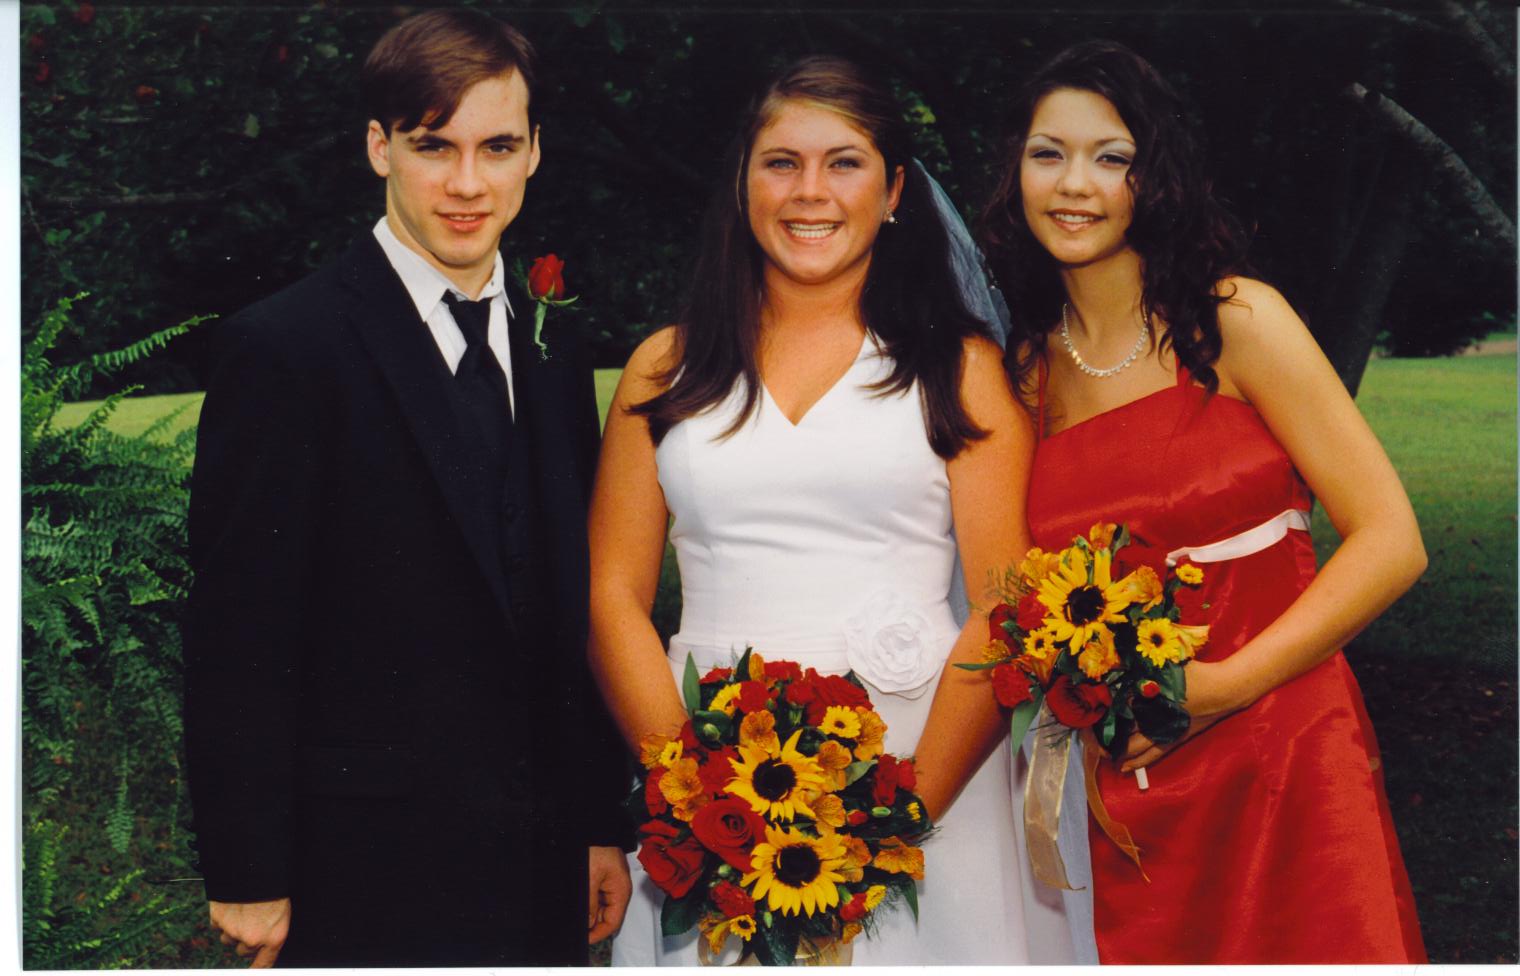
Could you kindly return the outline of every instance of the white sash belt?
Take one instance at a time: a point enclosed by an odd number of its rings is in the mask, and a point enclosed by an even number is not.
[[[1248,556],[1268,548],[1284,538],[1290,529],[1308,530],[1310,526],[1310,514],[1307,510],[1289,509],[1263,523],[1221,541],[1198,547],[1182,547],[1167,554],[1166,563],[1168,567],[1174,566],[1184,557],[1196,563],[1220,562]]]

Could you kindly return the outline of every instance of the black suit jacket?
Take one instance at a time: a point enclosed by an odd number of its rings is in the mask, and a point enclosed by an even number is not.
[[[442,355],[375,239],[366,234],[335,263],[219,326],[217,358],[201,416],[190,511],[191,553],[196,573],[185,640],[188,768],[198,850],[209,898],[231,902],[293,897],[292,931],[280,962],[293,965],[574,963],[584,960],[585,847],[626,840],[617,802],[627,783],[622,749],[585,674],[588,558],[584,512],[595,461],[597,422],[593,385],[568,328],[550,318],[547,361],[524,338],[532,312],[524,295],[514,302],[512,375],[519,412],[511,463],[530,467],[503,513],[538,533],[537,564],[515,574],[500,545],[479,450]]]

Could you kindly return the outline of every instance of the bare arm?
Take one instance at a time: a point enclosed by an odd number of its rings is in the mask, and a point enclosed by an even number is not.
[[[660,392],[651,376],[660,369],[671,350],[672,330],[667,329],[648,338],[634,353],[624,371],[608,415],[588,523],[591,561],[590,627],[590,666],[610,711],[628,745],[636,751],[640,739],[650,732],[676,733],[687,717],[650,615],[656,593],[669,516],[658,480],[654,449],[644,418],[627,414],[627,407]]]
[[[1025,510],[1028,478],[1034,447],[1032,423],[1015,401],[996,346],[984,339],[967,342],[960,396],[973,421],[990,435],[969,445],[948,464],[953,519],[972,610],[943,671],[916,754],[918,789],[933,819],[941,816],[1008,729],[1007,719],[995,700],[984,673],[956,669],[955,662],[977,663],[989,638],[987,615],[993,604],[992,594],[982,592],[990,578],[1018,560],[1030,545]]]
[[[1263,695],[1324,661],[1401,596],[1423,572],[1427,561],[1417,522],[1396,471],[1329,363],[1301,321],[1281,295],[1263,283],[1235,278],[1222,286],[1238,288],[1235,301],[1220,308],[1224,350],[1217,365],[1223,394],[1237,393],[1255,407],[1305,479],[1343,540],[1312,583],[1281,616],[1227,659],[1214,663],[1189,664],[1187,707],[1204,728],[1213,719],[1248,706]],[[1165,751],[1133,739],[1125,770],[1153,761]]]

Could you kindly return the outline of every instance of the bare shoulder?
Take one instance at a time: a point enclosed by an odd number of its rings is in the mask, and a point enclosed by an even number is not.
[[[616,398],[626,404],[640,402],[662,393],[666,385],[661,379],[677,361],[679,329],[672,325],[660,329],[644,339],[636,348],[625,365]]]
[[[1266,282],[1240,276],[1233,276],[1219,280],[1216,286],[1216,295],[1225,299],[1218,307],[1218,317],[1223,343],[1227,350],[1232,343],[1252,343],[1280,338],[1284,332],[1305,330],[1304,325],[1282,294]]]
[[[1007,386],[1007,377],[1004,365],[1004,350],[987,337],[973,335],[963,339],[963,354],[962,381],[964,385],[973,387],[994,382],[1000,386]]]
[[[1296,378],[1321,380],[1334,377],[1333,372],[1307,327],[1282,294],[1266,283],[1245,277],[1221,279],[1217,292],[1227,299],[1219,307],[1218,316],[1222,346],[1216,369],[1223,390],[1230,392],[1238,390],[1241,397],[1254,402],[1274,389],[1272,378],[1277,377],[1277,388],[1283,388],[1282,379],[1290,374]]]

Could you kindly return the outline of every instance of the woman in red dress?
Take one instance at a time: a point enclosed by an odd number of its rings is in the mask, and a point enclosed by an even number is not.
[[[1396,472],[1306,327],[1276,290],[1241,275],[1245,235],[1212,196],[1177,96],[1148,63],[1120,45],[1091,41],[1063,52],[1036,74],[1015,106],[1007,169],[985,219],[989,253],[1014,317],[1009,360],[1041,430],[1027,508],[1036,545],[1058,550],[1097,522],[1124,521],[1158,561],[1188,559],[1205,571],[1203,587],[1184,608],[1184,622],[1209,624],[1210,640],[1186,670],[1190,728],[1183,740],[1161,747],[1136,734],[1119,762],[1102,762],[1097,786],[1109,813],[1139,844],[1144,873],[1090,821],[1096,938],[1104,963],[1394,963],[1426,960],[1413,900],[1389,812],[1373,730],[1341,647],[1407,589],[1427,565],[1418,526]],[[1322,504],[1343,542],[1319,572],[1307,530],[1312,501]],[[1145,766],[1148,789],[1133,773]]]

